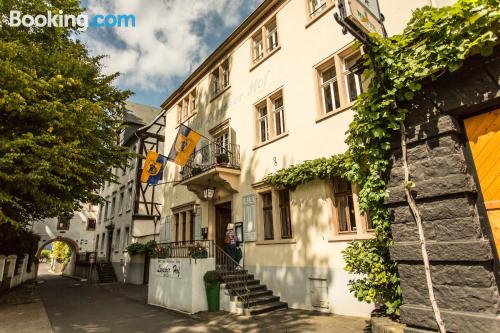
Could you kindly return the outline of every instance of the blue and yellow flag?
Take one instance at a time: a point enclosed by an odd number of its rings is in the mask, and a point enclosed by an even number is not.
[[[143,167],[141,175],[141,182],[150,184],[151,185],[157,185],[161,180],[163,175],[163,171],[166,161],[166,157],[162,155],[157,152],[151,151],[147,152],[146,160]]]
[[[184,167],[199,141],[201,137],[201,134],[182,124],[181,124],[174,143],[172,147],[168,156],[168,160],[169,160],[183,167]]]

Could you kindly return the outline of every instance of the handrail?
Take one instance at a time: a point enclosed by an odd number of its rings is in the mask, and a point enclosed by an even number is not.
[[[214,258],[214,252],[213,248],[214,242],[211,240],[190,240],[188,241],[169,242],[163,243],[158,243],[156,246],[156,252],[159,257],[170,258],[192,258],[196,259],[207,258]]]
[[[221,278],[223,282],[230,285],[229,287],[243,303],[246,308],[250,307],[249,306],[249,295],[248,295],[250,291],[248,287],[248,272],[225,251],[221,247],[215,244],[216,266],[216,271],[224,274],[221,274]],[[243,292],[237,291],[243,289]]]
[[[240,150],[239,145],[233,144],[227,144],[226,146],[222,146],[214,142],[212,142],[193,152],[186,164],[181,171],[181,175],[183,180],[197,175],[198,174],[218,166],[229,168],[240,169]]]

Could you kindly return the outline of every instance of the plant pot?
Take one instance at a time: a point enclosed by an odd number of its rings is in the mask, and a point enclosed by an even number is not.
[[[202,169],[198,167],[194,167],[191,169],[191,173],[193,177],[194,176],[201,173],[202,171]]]
[[[207,299],[208,311],[211,312],[215,312],[219,311],[220,307],[220,283],[206,283],[205,281],[205,286]]]

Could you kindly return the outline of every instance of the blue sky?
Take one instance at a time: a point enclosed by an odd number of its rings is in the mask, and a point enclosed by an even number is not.
[[[259,5],[262,0],[82,0],[82,6],[86,8],[89,15],[102,14],[132,14],[136,16],[136,28],[90,28],[79,37],[94,55],[106,55],[103,61],[105,74],[117,72],[122,74],[115,84],[123,89],[128,89],[136,93],[130,99],[136,102],[158,107],[208,55]]]

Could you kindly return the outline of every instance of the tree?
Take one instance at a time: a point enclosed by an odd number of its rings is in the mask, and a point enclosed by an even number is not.
[[[4,23],[12,9],[29,15],[45,14],[50,10],[55,13],[61,10],[66,14],[79,15],[82,11],[77,0],[3,0],[0,4],[0,104],[0,223],[6,222],[22,226],[34,220],[55,216],[78,209],[82,202],[96,203],[99,199],[98,192],[104,181],[112,179],[111,167],[123,167],[130,154],[118,145],[117,135],[124,113],[124,101],[132,94],[128,91],[121,91],[112,85],[118,74],[103,76],[99,57],[90,56],[84,45],[76,39],[78,32],[75,28],[49,27],[38,28],[11,27]]]
[[[53,254],[53,258],[59,263],[67,264],[70,260],[72,255],[72,251],[69,245],[63,242],[57,241],[56,240],[53,244],[52,252]]]

